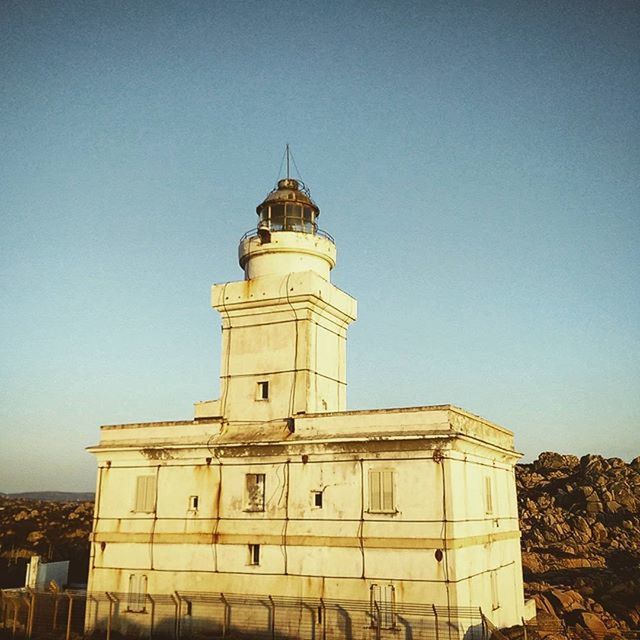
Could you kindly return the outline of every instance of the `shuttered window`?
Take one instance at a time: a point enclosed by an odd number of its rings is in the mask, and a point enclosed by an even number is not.
[[[134,510],[137,512],[143,512],[150,513],[155,511],[156,491],[156,480],[155,476],[148,475],[150,476],[138,476],[136,480],[136,487],[135,506]]]
[[[395,592],[394,586],[390,584],[384,585],[372,584],[370,588],[370,613],[372,626],[377,628],[390,629],[395,628],[395,611],[396,607]]]
[[[144,574],[130,574],[129,579],[127,602],[127,610],[131,612],[144,612],[145,610],[147,587],[147,576]]]
[[[369,511],[380,513],[395,513],[394,484],[394,472],[391,470],[369,470]]]

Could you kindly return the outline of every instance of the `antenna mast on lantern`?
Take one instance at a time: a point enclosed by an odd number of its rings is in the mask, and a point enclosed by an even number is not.
[[[286,167],[287,171],[286,176],[288,180],[290,177],[290,150],[289,145],[290,144],[286,143],[286,152],[285,150],[286,156]]]

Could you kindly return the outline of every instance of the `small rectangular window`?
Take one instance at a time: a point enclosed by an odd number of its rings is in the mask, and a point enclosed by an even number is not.
[[[138,476],[136,480],[136,490],[134,511],[141,512],[151,513],[155,511],[156,491],[156,476],[146,475],[144,476]]]
[[[492,481],[491,476],[486,475],[485,478],[485,513],[488,515],[493,513],[493,502]]]
[[[265,474],[252,474],[254,473],[245,475],[245,510],[250,511],[264,511],[265,505]]]
[[[260,544],[249,544],[249,564],[256,566],[260,564]]]
[[[269,381],[259,381],[257,384],[257,397],[256,395],[257,400],[269,400]]]
[[[394,495],[394,471],[390,470],[369,470],[369,511],[376,513],[396,513]]]
[[[197,511],[198,509],[199,500],[199,496],[195,495],[193,495],[189,497],[189,510],[192,511]]]
[[[317,508],[322,508],[323,506],[323,492],[321,491],[313,491],[312,494],[313,502],[313,506]]]
[[[147,576],[144,574],[130,574],[129,581],[127,599],[127,611],[134,612],[144,612],[145,610],[147,587]]]

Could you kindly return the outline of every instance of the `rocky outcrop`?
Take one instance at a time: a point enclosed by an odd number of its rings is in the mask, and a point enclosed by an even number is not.
[[[533,463],[518,465],[516,471],[520,517],[523,568],[527,594],[536,600],[540,619],[551,626],[554,620],[578,632],[587,632],[597,637],[640,628],[640,457],[627,464],[622,459],[588,455],[580,457],[547,452],[542,454]]]

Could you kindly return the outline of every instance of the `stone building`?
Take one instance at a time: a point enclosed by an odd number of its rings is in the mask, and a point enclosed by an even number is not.
[[[258,227],[241,238],[238,255],[245,279],[212,286],[212,304],[222,319],[220,399],[197,403],[192,420],[102,426],[99,444],[89,449],[97,458],[98,471],[89,592],[119,594],[119,628],[148,626],[148,594],[225,593],[368,601],[384,619],[383,628],[395,629],[394,608],[405,602],[450,607],[480,607],[496,626],[515,625],[528,615],[523,596],[514,469],[517,459],[512,432],[452,405],[348,411],[346,401],[346,336],[348,325],[356,319],[356,301],[331,283],[329,274],[336,263],[335,241],[317,226],[320,211],[301,182],[286,177],[257,208]],[[87,615],[88,628],[99,626],[102,614],[90,606]]]

